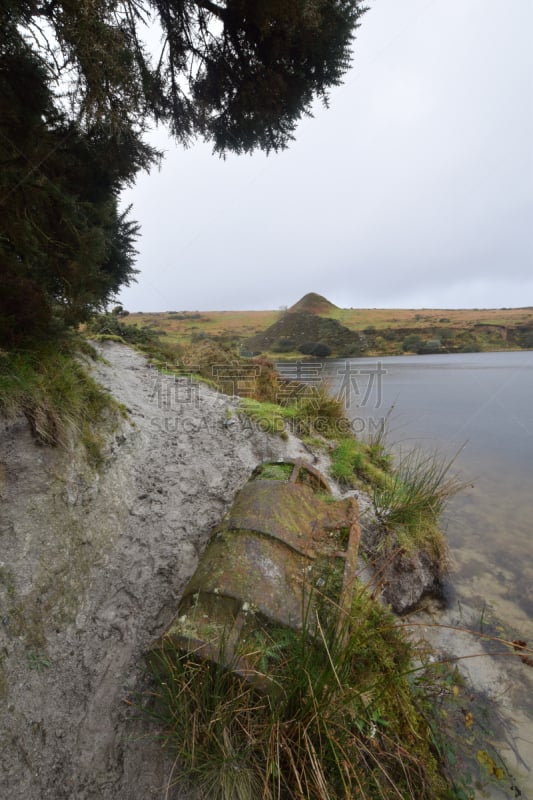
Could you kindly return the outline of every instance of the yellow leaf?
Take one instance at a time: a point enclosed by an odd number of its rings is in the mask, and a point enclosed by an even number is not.
[[[495,775],[497,771],[494,761],[488,753],[484,750],[480,750],[477,754],[477,760],[481,765],[486,767],[488,771],[491,775]]]
[[[468,729],[469,728],[473,725],[473,716],[471,712],[467,712],[465,715],[465,725]]]

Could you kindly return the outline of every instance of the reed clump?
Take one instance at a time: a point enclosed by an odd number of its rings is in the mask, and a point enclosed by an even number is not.
[[[440,766],[428,723],[418,709],[424,698],[417,695],[409,678],[415,651],[391,614],[360,589],[356,594],[350,616],[343,618],[329,597],[321,596],[302,632],[265,627],[244,644],[246,658],[256,664],[258,675],[268,678],[272,690],[260,692],[255,681],[239,677],[229,668],[197,658],[193,652],[179,652],[168,638],[150,658],[154,689],[145,708],[159,726],[161,738],[176,759],[180,781],[186,781],[204,800],[293,800],[330,800],[400,798],[436,800],[454,796]]]

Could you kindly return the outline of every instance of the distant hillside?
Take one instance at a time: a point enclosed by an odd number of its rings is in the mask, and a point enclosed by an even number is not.
[[[321,295],[312,292],[305,295],[296,303],[287,310],[291,313],[305,313],[319,315],[326,315],[332,311],[337,309],[338,307]]]
[[[270,351],[283,353],[297,350],[304,346],[309,346],[307,350],[300,351],[312,355],[324,355],[333,354],[341,356],[352,356],[359,355],[367,347],[365,337],[358,332],[349,329],[341,324],[337,320],[311,313],[289,310],[277,321],[264,331],[245,341],[246,350],[256,353]],[[330,353],[321,352],[310,345],[324,345],[329,349]]]
[[[336,356],[343,357],[354,354],[395,355],[406,353],[442,353],[533,349],[533,311],[532,307],[489,309],[385,309],[339,308],[320,295],[309,293],[283,314],[277,310],[179,312],[157,313],[132,313],[120,318],[126,324],[135,324],[165,335],[167,343],[188,346],[192,340],[211,337],[249,352],[291,353],[296,356],[301,345],[313,342],[325,344]],[[298,311],[302,306],[312,311]]]

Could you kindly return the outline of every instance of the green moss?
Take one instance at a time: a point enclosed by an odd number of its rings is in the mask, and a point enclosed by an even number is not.
[[[292,464],[278,463],[280,464],[272,463],[268,463],[262,465],[260,470],[256,476],[256,479],[265,480],[269,480],[286,481],[290,478],[294,468]]]
[[[460,796],[444,773],[444,764],[433,744],[432,731],[421,709],[427,708],[423,686],[412,682],[414,648],[389,612],[373,601],[362,588],[358,589],[349,620],[339,620],[335,604],[321,603],[318,620],[298,631],[266,623],[249,632],[239,656],[250,659],[269,678],[268,691],[259,691],[249,682],[217,664],[198,660],[193,655],[176,650],[171,639],[165,639],[161,650],[151,655],[150,666],[156,682],[148,708],[160,728],[167,745],[182,765],[183,775],[204,788],[204,798],[260,797],[271,800],[293,797],[338,800],[356,796],[372,800],[393,797],[415,800],[441,800]],[[227,771],[246,772],[247,790],[236,795],[224,789]]]
[[[285,428],[286,420],[294,418],[298,410],[292,407],[280,406],[274,403],[258,401],[251,398],[241,398],[240,404],[240,408],[258,427],[262,431],[279,435],[285,432]]]

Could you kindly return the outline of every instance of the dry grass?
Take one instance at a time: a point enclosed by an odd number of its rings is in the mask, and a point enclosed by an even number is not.
[[[410,328],[440,326],[451,328],[457,327],[462,328],[480,324],[499,325],[533,324],[533,307],[494,309],[332,309],[328,315],[350,328],[360,330],[370,326],[380,329]],[[195,333],[202,332],[211,335],[245,338],[265,329],[271,325],[278,319],[280,312],[272,310],[244,311],[220,311],[182,312],[187,315],[185,319],[173,319],[169,312],[153,313],[132,313],[123,321],[140,325],[151,325],[166,331],[168,335],[177,340],[185,340]],[[197,318],[191,314],[200,314]]]
[[[411,328],[441,326],[451,328],[457,327],[462,328],[480,324],[495,325],[512,325],[526,323],[533,324],[533,308],[490,309],[340,309],[330,314],[348,327],[357,329],[373,326],[377,329]]]
[[[273,324],[279,316],[279,311],[260,311],[217,311],[193,312],[133,313],[123,320],[126,324],[137,324],[141,326],[152,326],[165,331],[172,341],[179,343],[189,341],[194,334],[202,333],[212,336],[247,338]],[[184,315],[183,319],[175,318]]]
[[[46,445],[66,447],[78,439],[85,446],[90,463],[97,467],[101,462],[103,441],[100,429],[104,421],[115,421],[124,411],[114,399],[88,375],[79,361],[80,354],[96,356],[94,352],[81,338],[65,336],[64,338],[42,343],[31,350],[16,350],[9,352],[0,352],[0,417],[13,418],[21,414],[26,417],[37,440]]]
[[[356,596],[347,627],[339,628],[337,606],[325,596],[318,604],[312,633],[264,628],[245,645],[248,659],[255,657],[259,669],[266,668],[273,690],[262,694],[253,685],[216,664],[195,659],[194,653],[177,652],[168,638],[150,660],[156,683],[147,709],[160,728],[162,739],[172,752],[180,768],[180,781],[187,779],[203,800],[386,800],[440,800],[450,796],[431,743],[431,731],[418,706],[424,698],[415,697],[409,678],[414,650],[390,614],[361,590]]]

